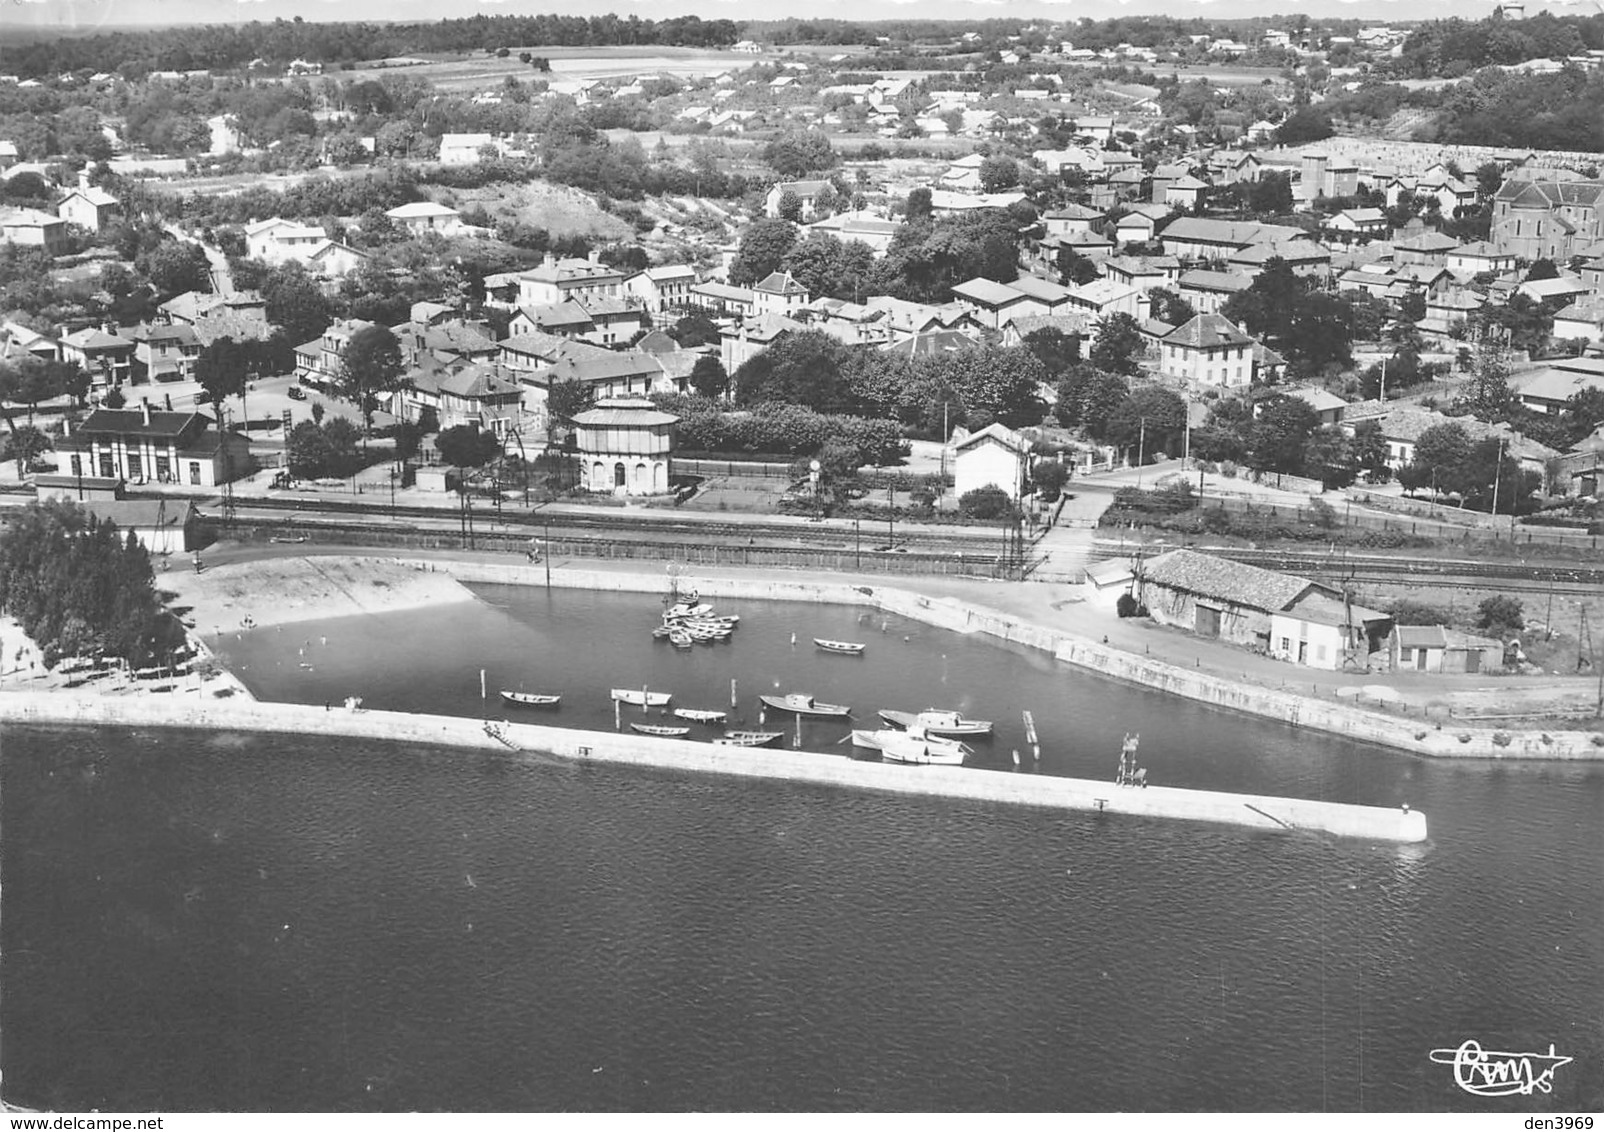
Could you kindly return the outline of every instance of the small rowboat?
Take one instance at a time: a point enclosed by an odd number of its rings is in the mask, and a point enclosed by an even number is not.
[[[844,705],[828,704],[817,702],[812,695],[794,693],[782,696],[764,694],[759,697],[763,704],[773,709],[801,715],[833,717],[844,717],[850,715],[851,707]]]
[[[688,736],[691,728],[634,723],[630,723],[631,729],[640,733],[659,737],[682,738]]]
[[[956,711],[928,709],[917,714],[883,709],[878,713],[887,723],[910,730],[921,730],[928,735],[990,735],[994,726],[991,721],[966,719]]]
[[[502,699],[510,704],[528,707],[554,707],[560,704],[561,696],[536,694],[503,690],[501,694]]]
[[[652,635],[654,639],[663,640],[669,639],[672,631],[667,625],[657,627],[652,630]]]
[[[668,705],[672,697],[671,693],[651,693],[643,689],[612,688],[611,693],[612,699],[620,702],[637,706],[660,707]]]
[[[707,723],[724,723],[727,713],[721,710],[708,710],[676,708],[671,713],[676,717],[694,722]]]
[[[690,604],[683,603],[672,606],[664,616],[675,618],[683,618],[705,616],[713,613],[713,607],[706,604]]]
[[[766,746],[783,737],[783,732],[754,731],[744,730],[725,731],[724,736],[713,740],[714,744],[749,747]]]
[[[862,655],[866,648],[866,644],[850,642],[815,638],[814,642],[817,647],[823,651],[847,655]]]
[[[674,647],[682,649],[691,648],[694,643],[694,637],[689,633],[679,628],[669,631],[668,638]]]

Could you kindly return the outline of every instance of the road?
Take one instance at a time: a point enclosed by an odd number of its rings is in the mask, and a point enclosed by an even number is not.
[[[230,268],[226,257],[221,250],[205,243],[199,239],[184,232],[173,224],[164,225],[164,230],[176,238],[200,246],[207,257],[211,270],[212,285],[214,292],[221,296],[228,297],[235,293]]]

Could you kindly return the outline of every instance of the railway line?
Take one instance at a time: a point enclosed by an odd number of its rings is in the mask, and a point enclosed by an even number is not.
[[[1500,589],[1512,592],[1604,597],[1604,568],[1566,565],[1350,555],[1211,546],[1206,552],[1267,569],[1321,578],[1327,581],[1350,581],[1362,584],[1423,584],[1448,589]],[[1100,541],[1094,545],[1092,558],[1104,560],[1130,554],[1136,548]]]

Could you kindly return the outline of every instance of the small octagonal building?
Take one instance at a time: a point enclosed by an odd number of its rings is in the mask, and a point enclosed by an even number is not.
[[[639,397],[603,398],[592,408],[573,417],[580,470],[580,485],[584,490],[626,496],[665,495],[670,489],[671,457],[675,441],[674,426],[680,418],[657,408],[649,400]]]

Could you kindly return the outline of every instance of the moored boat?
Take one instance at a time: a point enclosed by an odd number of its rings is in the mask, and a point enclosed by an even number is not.
[[[814,638],[815,645],[823,651],[847,655],[862,655],[866,648],[866,644],[834,640]]]
[[[500,693],[503,700],[511,704],[528,707],[554,707],[560,705],[561,695],[545,695],[504,690]]]
[[[929,737],[894,731],[879,732],[881,756],[893,762],[920,765],[962,765],[965,755],[961,743],[952,748],[931,744]]]
[[[643,688],[639,689],[613,688],[610,693],[613,700],[636,706],[667,706],[672,698],[671,693],[652,693]]]
[[[844,717],[849,715],[852,709],[848,706],[817,702],[811,694],[793,693],[781,696],[765,694],[759,696],[761,702],[770,708],[800,715],[831,717]]]
[[[635,723],[630,723],[631,729],[639,733],[660,737],[682,738],[688,736],[691,729],[687,727],[682,727]]]
[[[973,753],[972,748],[957,740],[929,735],[918,731],[906,732],[888,728],[877,730],[853,730],[851,736],[854,747],[872,750],[884,750],[889,746],[901,750],[906,746],[902,741],[908,739],[924,743],[931,752],[952,756],[954,762],[960,762]]]
[[[711,710],[676,708],[671,713],[676,717],[694,722],[711,723],[721,723],[725,721],[727,713],[721,710]]]
[[[753,747],[766,746],[783,737],[783,732],[743,730],[727,730],[722,737],[713,739],[715,744]]]
[[[668,639],[675,648],[687,649],[693,646],[694,642],[693,636],[684,630],[676,628],[669,632]]]
[[[886,722],[908,730],[921,729],[926,735],[990,735],[994,724],[990,721],[966,719],[956,711],[929,709],[916,713],[882,709],[877,713]]]

